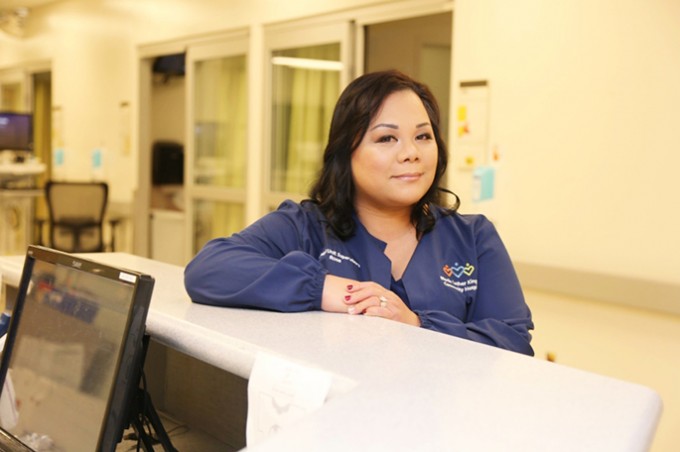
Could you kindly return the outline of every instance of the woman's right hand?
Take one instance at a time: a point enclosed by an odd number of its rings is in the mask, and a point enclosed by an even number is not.
[[[356,285],[358,281],[351,279],[328,274],[326,276],[322,296],[321,308],[323,311],[334,312],[339,312],[348,313],[348,307],[344,300],[348,295],[347,286]]]

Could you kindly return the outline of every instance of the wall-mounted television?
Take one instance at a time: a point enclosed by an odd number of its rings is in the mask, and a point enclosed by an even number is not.
[[[25,151],[32,151],[33,147],[33,115],[29,113],[5,112],[0,112],[0,151],[4,150]]]

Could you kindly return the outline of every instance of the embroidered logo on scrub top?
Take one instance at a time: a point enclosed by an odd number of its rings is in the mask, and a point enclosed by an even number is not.
[[[475,271],[475,267],[469,263],[462,265],[456,262],[453,266],[447,264],[443,266],[442,270],[445,275],[440,275],[440,279],[444,285],[461,293],[472,291],[476,291],[478,283],[477,279],[472,277]]]
[[[320,261],[324,256],[328,256],[329,260],[334,262],[341,263],[344,261],[350,262],[359,268],[362,266],[352,258],[348,256],[346,256],[341,253],[337,251],[327,248],[318,256]]]

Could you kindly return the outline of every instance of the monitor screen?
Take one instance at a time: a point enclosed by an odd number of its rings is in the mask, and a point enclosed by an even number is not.
[[[33,148],[33,118],[32,114],[28,113],[0,112],[0,150],[12,150],[31,151]]]
[[[143,360],[143,335],[154,279],[137,272],[106,266],[83,258],[41,247],[29,246],[0,364],[1,404],[5,406],[0,419],[3,432],[0,438],[9,437],[34,449],[60,451],[113,451],[129,421],[131,403],[139,382]]]

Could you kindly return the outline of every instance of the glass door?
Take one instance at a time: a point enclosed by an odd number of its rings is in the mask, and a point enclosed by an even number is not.
[[[190,48],[187,53],[187,99],[189,127],[187,149],[187,168],[185,179],[187,203],[186,210],[188,252],[191,257],[209,240],[216,237],[226,236],[243,228],[246,197],[247,118],[248,112],[247,42],[246,37],[213,44],[207,44]]]
[[[294,28],[268,30],[266,37],[268,104],[265,132],[265,144],[268,148],[265,165],[265,210],[274,210],[283,199],[300,200],[306,196],[320,168],[334,107],[341,90],[349,81],[352,75],[350,39],[352,27],[348,21],[329,24],[298,25]]]

